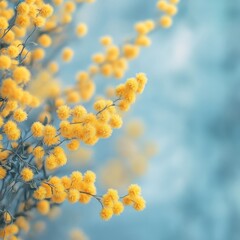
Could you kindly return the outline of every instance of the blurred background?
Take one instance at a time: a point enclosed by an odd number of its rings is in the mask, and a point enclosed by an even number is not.
[[[123,173],[114,174],[123,180],[141,184],[148,207],[140,213],[128,208],[120,217],[114,217],[108,222],[102,221],[98,215],[100,208],[99,204],[92,200],[88,206],[65,204],[57,220],[49,220],[45,232],[30,239],[69,239],[69,231],[74,228],[81,228],[90,239],[118,240],[122,239],[155,240],[209,240],[230,240],[239,239],[240,233],[240,158],[240,64],[239,60],[240,48],[239,40],[240,36],[240,2],[231,0],[205,1],[196,1],[182,0],[179,6],[179,13],[174,19],[174,26],[168,30],[160,30],[151,35],[152,46],[143,50],[140,57],[131,63],[126,77],[130,77],[139,72],[145,72],[149,79],[145,92],[137,100],[130,113],[126,115],[124,129],[115,131],[112,138],[100,142],[94,147],[94,151],[85,149],[78,158],[85,157],[87,162],[84,166],[78,165],[78,170],[91,169],[97,172],[102,192],[111,184],[107,179],[113,170],[121,168]],[[133,26],[136,22],[157,16],[156,0],[119,1],[107,0],[98,0],[92,5],[87,5],[78,10],[76,22],[82,21],[88,24],[89,32],[85,39],[71,43],[76,53],[70,69],[60,71],[64,84],[68,85],[73,81],[76,72],[87,68],[90,63],[92,54],[101,50],[98,40],[102,35],[110,34],[118,45],[133,34]],[[134,177],[129,179],[121,162],[138,152],[138,160],[144,157],[140,165],[134,162]],[[99,77],[97,81],[99,95],[104,85],[117,85],[119,81]],[[115,165],[108,165],[111,159],[115,160]],[[112,184],[117,185],[119,179],[115,179]],[[126,188],[119,186],[123,193]],[[134,136],[134,131],[141,134]]]

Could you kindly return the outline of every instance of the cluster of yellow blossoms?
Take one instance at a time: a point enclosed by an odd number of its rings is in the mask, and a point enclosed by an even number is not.
[[[157,3],[157,7],[160,11],[164,13],[164,14],[160,19],[160,23],[162,27],[167,28],[171,27],[172,23],[172,17],[177,14],[178,10],[177,6],[180,1],[181,0],[159,0]]]
[[[93,171],[88,171],[83,175],[78,171],[74,171],[69,178],[67,175],[61,178],[57,177],[53,177],[49,180],[41,184],[38,189],[34,191],[33,197],[39,201],[37,204],[37,209],[43,216],[49,213],[51,203],[61,203],[66,200],[70,203],[75,203],[79,202],[85,204],[89,203],[92,197],[96,199],[102,204],[102,209],[100,215],[104,220],[108,220],[113,214],[117,215],[121,214],[124,209],[124,205],[133,205],[134,209],[141,212],[145,207],[145,203],[144,199],[140,196],[141,188],[137,185],[132,185],[129,187],[129,191],[128,195],[123,197],[121,202],[116,190],[110,188],[105,195],[101,196],[96,195],[96,190],[95,183],[96,177]]]
[[[119,197],[117,191],[113,189],[109,189],[107,193],[102,197],[102,203],[104,207],[102,209],[101,214],[100,212],[101,217],[105,220],[109,220],[112,216],[112,214],[117,215],[121,214],[124,209],[124,205],[127,206],[133,206],[134,209],[138,211],[142,211],[145,207],[145,201],[141,195],[141,188],[137,185],[131,185],[128,190],[128,194],[126,196],[122,197],[122,201],[119,201]]]
[[[71,203],[88,203],[93,197],[103,206],[100,213],[101,219],[108,220],[113,216],[121,214],[126,206],[131,206],[138,211],[145,209],[145,201],[141,195],[141,188],[137,185],[130,185],[127,196],[119,197],[117,190],[109,189],[105,195],[97,195],[95,183],[96,177],[94,172],[86,170],[85,175],[78,171],[73,171],[71,175],[62,177],[54,176],[54,171],[67,164],[68,156],[64,150],[77,151],[82,143],[89,145],[94,145],[101,139],[110,137],[113,130],[122,127],[122,113],[128,110],[135,101],[137,95],[142,93],[147,82],[146,74],[140,73],[113,89],[112,100],[102,97],[95,99],[93,106],[94,111],[90,113],[83,104],[91,100],[96,90],[94,79],[97,75],[108,77],[122,78],[128,68],[129,61],[138,57],[141,48],[150,46],[151,42],[149,34],[159,26],[170,27],[171,23],[171,17],[176,14],[178,0],[159,1],[157,7],[166,14],[157,22],[150,19],[139,22],[134,26],[136,36],[128,41],[121,47],[114,44],[111,36],[104,36],[99,40],[104,49],[104,53],[97,53],[92,56],[92,62],[88,69],[77,74],[74,86],[62,90],[55,79],[61,64],[68,64],[74,57],[74,51],[64,44],[69,40],[66,31],[70,31],[77,8],[83,4],[95,2],[92,0],[52,0],[50,4],[40,0],[32,0],[14,1],[0,0],[0,7],[0,161],[0,238],[11,240],[20,239],[21,233],[29,231],[28,212],[35,208],[41,215],[48,215],[53,207],[62,203],[66,200]],[[75,35],[80,38],[84,37],[88,31],[87,24],[80,22],[75,27]],[[60,61],[53,60],[55,54],[59,49],[61,53]]]
[[[61,58],[62,62],[49,60],[45,61],[47,64],[47,68],[51,75],[46,74],[45,69],[46,63],[38,65],[45,70],[38,77],[40,79],[51,79],[45,83],[49,85],[48,90],[44,89],[44,91],[49,93],[47,95],[53,98],[56,106],[57,107],[64,104],[72,104],[81,101],[89,101],[93,97],[96,90],[94,79],[99,75],[106,77],[113,77],[119,79],[123,78],[128,68],[129,62],[139,56],[142,47],[147,47],[151,45],[150,34],[159,27],[167,28],[171,26],[172,22],[172,16],[177,13],[177,5],[180,0],[172,0],[170,1],[160,1],[157,5],[159,9],[164,9],[159,7],[164,2],[165,9],[164,11],[165,15],[158,21],[152,20],[150,19],[136,23],[134,27],[136,33],[135,37],[128,39],[121,47],[115,44],[111,36],[105,36],[100,38],[100,42],[104,49],[103,53],[99,52],[92,55],[92,63],[87,70],[76,74],[76,84],[72,87],[67,88],[64,92],[64,96],[62,93],[52,80],[59,70],[61,64],[70,62],[74,57],[74,51],[69,47],[62,48]],[[63,5],[61,0],[57,5],[60,7],[58,12],[61,16],[65,14],[69,20],[63,24],[56,21],[56,17],[54,14],[50,19],[49,25],[53,26],[47,28],[39,37],[37,41],[45,48],[51,45],[52,42],[62,43],[62,41],[66,40],[66,37],[59,37],[59,34],[63,32],[63,26],[69,25],[72,21],[73,15],[76,10],[76,4],[72,1],[68,1]],[[82,37],[86,35],[88,30],[86,24],[80,22],[75,28],[75,32],[78,37]],[[35,81],[32,88],[38,89],[39,85]],[[42,55],[41,61],[45,60],[45,52],[42,52],[41,57]],[[46,109],[44,116],[49,115]],[[43,80],[40,80],[41,84],[43,84]],[[38,95],[40,93],[33,92]],[[51,32],[47,32],[48,29]]]
[[[55,111],[60,121],[58,130],[52,125],[39,122],[34,122],[31,127],[31,135],[26,138],[33,140],[24,144],[25,140],[18,142],[12,142],[12,149],[6,149],[2,145],[2,156],[1,161],[7,165],[9,160],[15,156],[24,164],[20,166],[20,180],[36,187],[40,182],[40,186],[33,192],[33,204],[30,208],[35,206],[41,214],[48,214],[51,204],[55,203],[59,204],[68,199],[69,203],[74,203],[78,201],[82,203],[88,203],[93,196],[102,203],[103,208],[101,212],[101,216],[104,220],[108,220],[113,214],[119,215],[123,210],[123,205],[120,201],[116,190],[110,190],[102,197],[96,196],[95,179],[95,174],[89,171],[83,175],[79,172],[73,172],[70,178],[65,176],[61,178],[53,177],[46,181],[47,171],[52,171],[67,164],[67,157],[63,148],[58,146],[67,140],[67,148],[72,151],[77,150],[81,141],[87,144],[93,145],[101,138],[108,138],[112,132],[112,128],[120,128],[122,124],[122,119],[119,110],[126,111],[135,100],[137,94],[141,94],[147,81],[146,77],[143,73],[135,75],[137,77],[128,79],[125,84],[120,84],[116,89],[116,95],[118,98],[114,101],[102,99],[96,100],[93,106],[97,113],[88,113],[86,109],[82,105],[78,105],[72,108],[66,105],[62,105]],[[26,112],[18,110],[13,112],[13,120],[7,120],[5,123],[3,118],[3,132],[9,141],[17,141],[21,135],[21,131],[17,123],[27,120]],[[141,210],[145,207],[144,199],[140,198],[132,198],[132,202],[135,209]],[[27,146],[26,151],[31,159],[25,162],[19,154],[19,148]],[[1,180],[6,178],[8,169],[1,166],[0,171]],[[4,233],[7,237],[8,231],[4,229]],[[30,161],[35,158],[35,165]],[[21,119],[17,122],[16,118]],[[40,176],[41,181],[37,180]],[[111,199],[112,203],[108,203]]]
[[[141,46],[142,47],[146,47],[150,46],[151,42],[147,35],[155,29],[155,22],[151,20],[145,20],[147,21],[136,23],[135,28],[137,35],[134,39],[132,39],[121,47],[114,44],[112,38],[109,36],[105,36],[100,39],[100,44],[104,47],[105,51],[104,53],[97,53],[92,56],[93,65],[90,67],[90,71],[93,75],[99,72],[106,77],[114,77],[118,79],[122,78],[128,68],[128,62],[134,59],[139,56]]]

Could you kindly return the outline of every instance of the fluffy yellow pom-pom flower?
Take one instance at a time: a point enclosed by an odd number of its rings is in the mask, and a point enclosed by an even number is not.
[[[17,67],[13,72],[13,79],[18,83],[26,83],[30,80],[31,74],[27,68],[25,67]]]
[[[119,215],[123,212],[124,208],[124,204],[123,206],[122,202],[117,202],[116,203],[115,202],[113,206],[112,210],[113,208],[113,212],[115,215]]]
[[[86,24],[82,23],[81,23],[77,26],[76,31],[76,33],[78,37],[84,37],[87,33],[88,29]]]
[[[164,28],[170,28],[172,24],[172,20],[171,17],[166,15],[167,16],[163,16],[160,20],[160,25]]]
[[[94,183],[96,179],[96,174],[95,173],[91,171],[87,171],[86,173],[85,171],[84,178],[84,182],[89,183]]]
[[[136,58],[139,54],[139,50],[138,46],[136,46],[131,44],[127,44],[123,46],[123,53],[126,58],[131,60],[132,59]]]
[[[23,2],[18,5],[17,10],[18,14],[27,15],[29,11],[29,5],[27,3]]]
[[[113,210],[110,208],[103,208],[100,213],[101,218],[106,221],[110,219],[111,218],[113,214]]]
[[[71,179],[69,177],[65,176],[61,178],[61,183],[63,184],[64,188],[68,190],[71,186]]]
[[[32,58],[36,61],[41,61],[45,56],[45,51],[41,48],[36,48],[32,53]]]
[[[173,16],[177,14],[178,10],[176,6],[172,4],[168,5],[168,6],[166,10],[166,13],[171,16]]]
[[[27,28],[30,24],[30,20],[29,16],[25,15],[19,15],[16,17],[16,21],[15,22],[18,27]]]
[[[79,189],[81,182],[83,178],[82,173],[78,171],[74,171],[73,173],[72,171],[71,178],[71,188],[78,189]]]
[[[108,46],[112,44],[112,38],[109,36],[105,36],[100,39],[100,43],[105,46]]]
[[[6,18],[1,16],[0,19],[0,29],[2,30],[3,29],[7,29],[9,24],[8,23],[7,19]]]
[[[70,62],[72,60],[74,53],[72,49],[70,48],[65,48],[62,53],[62,60],[65,62]]]
[[[8,47],[7,52],[8,50],[8,55],[12,58],[16,58],[19,54],[19,48],[15,46],[12,45]]]
[[[42,17],[46,18],[50,17],[53,13],[53,7],[49,4],[44,4],[40,10],[40,12],[39,12]]]
[[[50,36],[46,34],[42,34],[38,39],[38,43],[44,47],[46,48],[50,46],[52,44],[52,40]]]
[[[168,4],[165,0],[161,0],[157,2],[157,8],[162,11],[166,11],[166,10],[168,6]]]
[[[38,159],[42,159],[44,155],[45,152],[44,151],[43,147],[39,146],[38,146],[33,149],[33,153],[34,157]]]
[[[9,69],[11,65],[11,60],[8,56],[4,55],[1,55],[0,58],[0,70],[7,69]]]
[[[78,190],[74,189],[70,189],[68,193],[68,201],[71,203],[75,203],[79,200],[80,196],[80,194]]]
[[[133,184],[131,185],[130,185],[128,189],[128,193],[130,197],[135,197],[141,194],[141,190],[140,186],[136,185],[138,184]]]
[[[60,106],[57,110],[57,114],[59,119],[61,120],[65,120],[69,118],[71,114],[71,109],[66,105],[62,105],[64,106]]]
[[[31,181],[33,179],[34,175],[34,174],[31,168],[25,167],[24,167],[21,172],[21,176],[24,181],[27,182]]]
[[[20,131],[17,127],[17,124],[14,122],[10,120],[3,126],[3,129],[9,140],[14,140],[14,141],[19,139],[21,131],[20,133]]]
[[[44,128],[43,124],[39,122],[36,122],[32,124],[31,129],[32,133],[34,137],[41,137],[43,136],[43,132]]]
[[[80,143],[78,140],[74,139],[70,141],[67,145],[68,149],[72,151],[76,151],[79,147]]]
[[[102,123],[98,123],[96,126],[96,133],[97,137],[103,138],[107,138],[111,136],[112,132],[112,127],[111,129],[110,125]]]
[[[16,111],[15,109],[13,116],[14,120],[18,122],[22,122],[26,120],[27,118],[27,113],[21,109],[17,109]]]
[[[48,214],[50,209],[50,205],[49,201],[45,200],[43,200],[37,203],[37,209],[39,213],[43,215],[47,215]]]
[[[144,209],[146,206],[145,200],[140,196],[139,196],[135,198],[134,197],[134,202],[133,206],[135,210],[140,211],[144,210]]]
[[[45,188],[42,186],[41,186],[36,190],[34,192],[33,197],[38,200],[42,200],[46,197],[46,193],[47,193]]]
[[[51,170],[49,171],[56,169],[57,167],[58,166],[56,157],[52,154],[50,154],[46,159],[46,166],[47,170]]]
[[[111,116],[109,123],[112,128],[119,128],[121,127],[123,122],[121,117],[117,114],[115,114]]]

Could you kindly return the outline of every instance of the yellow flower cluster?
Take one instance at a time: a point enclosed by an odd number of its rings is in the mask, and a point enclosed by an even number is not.
[[[141,189],[138,185],[134,184],[129,186],[127,195],[121,198],[119,198],[118,193],[117,191],[113,189],[109,189],[107,193],[102,197],[102,203],[103,207],[101,212],[100,213],[101,218],[104,220],[109,220],[113,215],[118,215],[122,213],[124,209],[124,205],[128,206],[132,205],[134,209],[138,211],[142,211],[145,208],[146,204],[144,199],[141,195]],[[121,199],[122,201],[119,200]]]
[[[140,73],[134,78],[127,80],[126,84],[118,86],[116,89],[116,95],[120,100],[119,104],[115,103],[118,101],[113,101],[101,99],[96,101],[94,104],[94,108],[97,112],[96,114],[88,113],[86,109],[82,105],[78,105],[71,109],[68,105],[62,105],[58,107],[57,112],[58,117],[61,121],[59,125],[59,134],[55,127],[50,125],[44,126],[42,123],[38,122],[33,123],[31,129],[33,136],[37,138],[42,137],[45,145],[50,146],[59,143],[61,137],[71,141],[67,145],[70,150],[74,150],[78,149],[79,141],[82,141],[87,144],[92,145],[96,143],[101,138],[108,138],[112,133],[112,128],[120,128],[122,124],[122,120],[118,112],[117,106],[120,110],[124,111],[128,110],[131,104],[135,101],[136,95],[142,93],[148,78],[144,74]],[[55,158],[52,154],[47,157],[46,161],[49,171],[65,164],[65,160],[60,163],[56,164]],[[39,155],[36,149],[34,155]]]
[[[16,107],[20,104],[24,107],[30,107],[34,108],[39,106],[39,101],[36,97],[32,95],[27,91],[23,90],[16,82],[16,81],[10,78],[7,78],[3,80],[0,90],[0,93],[3,98],[6,98],[12,101],[15,101]],[[8,106],[7,104],[4,108],[5,111],[4,116],[5,114],[4,118],[5,117],[13,110],[8,108]],[[25,75],[21,75],[22,80],[24,77],[25,79]],[[0,104],[3,105],[3,103]]]
[[[17,12],[18,14],[16,18],[16,25],[19,27],[28,28],[31,24],[32,23],[37,27],[42,27],[44,26],[46,22],[46,18],[50,17],[52,15],[53,11],[53,10],[52,6],[48,4],[44,4],[44,2],[42,1],[34,1],[34,3],[29,3],[27,0],[22,2],[17,6]]]
[[[31,71],[24,65],[34,59],[35,49],[32,55],[27,49],[27,40],[23,40],[23,39],[32,27],[43,27],[53,12],[52,6],[43,2],[42,0],[28,0],[19,2],[16,6],[16,10],[15,13],[11,4],[3,0],[0,4],[0,11],[1,15],[0,20],[0,35],[2,43],[0,57],[0,69],[2,78],[1,80],[0,93],[2,100],[0,103],[1,111],[0,115],[1,119],[2,132],[6,135],[7,139],[11,141],[18,141],[21,136],[21,129],[17,124],[27,120],[28,116],[26,108],[37,108],[40,104],[38,98],[28,92],[25,87],[31,78]],[[27,182],[32,180],[33,176],[29,173],[27,168],[21,172],[22,179]],[[1,160],[6,160],[9,155],[9,151],[3,150],[1,153]],[[42,36],[40,41],[45,47],[47,39]],[[13,142],[11,146],[15,146]]]
[[[135,78],[131,78],[127,80],[125,84],[120,84],[116,89],[116,95],[121,98],[121,102],[120,100],[118,107],[119,105],[120,110],[125,111],[127,111],[131,105],[132,104],[135,102],[136,96],[137,94],[141,94],[143,91],[147,82],[147,78],[145,74],[141,73],[138,73]]]
[[[82,100],[85,101],[89,101],[95,93],[95,85],[93,81],[94,76],[100,73],[107,77],[122,78],[128,68],[128,61],[136,58],[139,54],[141,47],[146,47],[150,45],[151,41],[148,35],[159,25],[154,20],[145,20],[135,24],[135,29],[137,34],[135,38],[128,41],[122,46],[120,47],[113,43],[112,38],[109,36],[102,37],[99,42],[105,47],[105,53],[97,53],[92,56],[93,63],[86,72],[80,72],[77,76],[77,81],[75,86],[67,89],[64,93],[65,97],[60,96],[59,92],[55,89],[50,92],[56,91],[55,98],[55,102],[56,108],[67,103],[76,103]],[[65,1],[58,1],[54,3],[62,9],[52,16],[45,26],[45,30],[54,32],[56,35],[63,31],[61,23],[57,21],[57,13],[64,17],[60,18],[69,19],[69,21],[65,22],[64,26],[70,23],[77,4],[71,1],[63,2]],[[73,50],[66,46],[62,51],[62,59],[65,63],[71,61],[74,54]],[[87,25],[81,22],[76,28],[76,34],[81,37],[87,33]],[[41,42],[43,46],[48,46],[53,40],[46,34],[44,34],[39,37],[39,42]],[[58,73],[59,66],[57,62],[51,61],[48,65],[48,69],[53,74]],[[168,4],[176,5],[178,1],[172,1]]]
[[[20,54],[26,56],[27,51],[21,39],[26,36],[28,30],[34,26],[38,27],[42,27],[46,24],[47,20],[53,13],[53,9],[51,5],[45,4],[42,0],[36,1],[31,1],[27,0],[19,3],[16,7],[16,14],[14,18],[14,25],[9,25],[9,20],[14,16],[14,12],[10,4],[8,5],[7,1],[1,1],[0,12],[1,12],[0,25],[0,35],[5,43],[7,43],[7,48],[3,48],[3,53],[7,56],[1,56],[0,64],[2,69],[9,69],[11,65],[15,65],[15,61],[10,58],[16,58]],[[10,59],[6,57],[9,55]],[[29,61],[29,57],[28,60],[26,58],[25,60]]]
[[[23,110],[20,108],[18,109],[16,109],[13,114],[13,116],[14,120],[18,122],[22,122],[26,120],[27,118],[27,113]]]
[[[14,223],[12,223],[12,219],[11,215],[7,212],[5,212],[4,215],[5,222],[8,224],[3,228],[5,229],[0,229],[0,237],[4,239],[15,240],[19,240],[22,238],[15,236],[21,232],[22,231],[26,233],[28,233],[30,229],[29,222],[25,217],[21,216],[16,219]]]
[[[146,21],[137,23],[135,26],[135,29],[137,33],[138,34],[136,39],[135,40],[135,44],[142,47],[147,47],[151,45],[151,41],[149,37],[147,35],[152,31],[155,29],[155,22],[151,21],[152,20],[148,20]]]
[[[88,203],[91,199],[96,193],[96,188],[94,184],[96,177],[94,173],[88,170],[83,176],[81,172],[76,171],[71,174],[70,177],[65,176],[61,178],[53,177],[48,181],[43,182],[34,193],[34,198],[41,201],[45,199],[49,199],[54,203],[61,203],[67,200],[71,203],[81,202],[82,203]],[[45,212],[43,209],[39,210]],[[43,207],[46,205],[44,203]]]
[[[43,56],[43,50],[40,48],[38,48],[31,53],[30,55],[26,47],[26,43],[22,40],[27,34],[29,29],[35,27],[44,27],[47,23],[49,18],[53,13],[53,8],[50,4],[45,4],[43,0],[35,1],[25,0],[17,4],[15,14],[11,4],[6,3],[8,1],[2,0],[0,8],[1,15],[0,22],[0,36],[7,46],[1,49],[0,64],[0,69],[5,70],[10,69],[14,70],[14,67],[16,67],[20,61],[25,63],[29,63],[31,59],[35,60],[39,58],[39,54]],[[29,80],[29,73],[24,67],[20,67],[15,74],[16,78],[13,76],[17,83],[23,82],[24,83]],[[9,25],[9,21],[13,16],[14,22]],[[21,76],[26,76],[22,80]],[[41,38],[42,42],[45,39]],[[20,79],[17,78],[20,76]]]
[[[34,176],[34,174],[32,170],[33,169],[27,168],[29,167],[24,167],[21,172],[21,176],[23,180],[23,181],[28,182],[32,180]]]
[[[164,13],[165,14],[161,17],[159,22],[160,24],[163,28],[167,28],[171,27],[172,23],[172,17],[177,14],[178,10],[177,5],[180,1],[181,0],[168,0],[170,1],[163,0],[159,0],[157,3],[157,7],[160,11]]]
[[[90,66],[90,71],[93,75],[99,72],[104,76],[109,77],[114,77],[118,79],[123,77],[125,73],[128,68],[128,61],[135,59],[139,55],[141,47],[148,47],[151,43],[150,38],[146,35],[153,31],[155,27],[155,23],[151,19],[146,21],[140,22],[135,25],[135,29],[137,33],[136,37],[133,41],[133,43],[128,42],[121,47],[114,44],[112,38],[109,36],[105,36],[100,39],[100,43],[102,44],[105,49],[105,53],[97,53],[92,56],[92,60],[95,65]]]
[[[62,147],[56,146],[58,147],[53,148],[52,152],[46,157],[46,168],[49,170],[54,170],[65,165],[67,163],[67,159],[66,155]]]
[[[18,234],[19,230],[19,227],[15,224],[9,224],[11,225],[7,225],[3,228],[5,229],[0,229],[0,237],[3,238],[9,237],[8,239],[18,240],[18,238],[14,236],[17,234]]]
[[[123,212],[124,208],[124,204],[129,205],[133,204],[134,209],[141,212],[145,207],[145,203],[144,199],[140,196],[141,190],[138,185],[131,185],[128,191],[128,195],[122,198],[120,198],[117,191],[113,189],[109,189],[105,195],[101,196],[97,196],[96,193],[95,181],[96,179],[95,173],[91,171],[87,171],[83,176],[80,171],[76,171],[71,174],[71,177],[65,176],[61,178],[56,177],[52,177],[48,182],[43,182],[34,193],[34,198],[38,200],[37,207],[39,213],[45,215],[49,212],[50,206],[50,202],[55,203],[61,203],[66,200],[71,203],[75,203],[79,202],[85,204],[89,203],[89,201],[93,198],[97,199],[102,204],[102,209],[100,215],[103,220],[109,220],[113,215],[119,215]],[[120,200],[123,199],[123,202]]]
[[[19,139],[20,137],[21,132],[19,128],[18,128],[16,123],[10,120],[6,122],[3,127],[3,130],[9,140],[15,141]]]
[[[106,77],[114,77],[118,79],[122,78],[128,68],[128,62],[138,57],[140,53],[141,47],[147,47],[151,45],[151,41],[148,35],[155,29],[156,25],[153,20],[142,21],[137,23],[134,27],[137,34],[134,38],[129,40],[124,44],[120,47],[115,44],[110,36],[103,36],[100,40],[101,45],[104,47],[105,53],[97,53],[92,56],[93,65],[90,66],[89,71],[90,75],[95,75],[99,73]]]
[[[109,220],[112,216],[113,214],[118,215],[119,215],[123,212],[124,208],[123,202],[119,201],[119,196],[117,191],[113,189],[109,189],[107,193],[104,196],[103,194],[102,202],[104,207],[103,207],[101,212],[100,214],[101,218],[105,220]]]
[[[138,185],[134,184],[132,186],[131,184],[129,188],[128,189],[128,195],[123,198],[123,201],[124,205],[129,206],[129,205],[133,206],[134,209],[138,211],[142,211],[145,208],[146,204],[144,199],[141,195],[141,189]]]

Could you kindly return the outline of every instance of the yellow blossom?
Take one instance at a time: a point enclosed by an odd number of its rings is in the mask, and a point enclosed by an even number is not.
[[[43,132],[44,128],[43,124],[39,122],[36,122],[32,124],[31,129],[32,133],[34,137],[41,137],[43,136]]]
[[[160,19],[160,24],[163,28],[167,28],[171,27],[172,23],[172,21],[171,17],[170,17],[166,15],[164,16]]]
[[[110,208],[103,208],[100,213],[101,218],[106,221],[110,219],[111,218],[113,214],[113,210]]]
[[[70,189],[68,193],[68,201],[71,203],[75,203],[79,200],[80,194],[78,190],[74,189]]]
[[[34,175],[34,174],[31,168],[27,167],[24,167],[21,172],[21,176],[24,181],[27,182],[31,181],[33,179]]]
[[[5,55],[1,55],[0,58],[0,70],[5,69],[9,69],[11,65],[11,61],[10,57],[9,57]]]
[[[74,54],[72,49],[68,48],[65,48],[62,53],[62,59],[64,62],[68,62],[72,60]]]
[[[78,24],[78,25],[76,29],[76,33],[78,37],[82,37],[86,35],[88,30],[87,25],[83,23],[82,23]]]
[[[52,44],[52,40],[50,36],[46,34],[42,34],[38,39],[39,44],[40,44],[44,47],[46,48],[50,46]]]
[[[67,105],[63,105],[59,107],[57,111],[58,117],[60,120],[65,120],[69,118],[71,113],[71,110]]]
[[[7,173],[6,169],[1,166],[0,167],[0,180],[4,179],[6,177]]]
[[[45,18],[46,18],[50,17],[53,13],[53,7],[49,4],[45,4],[41,7],[40,11],[40,15]]]
[[[27,118],[27,113],[21,109],[18,109],[14,111],[13,117],[15,121],[20,122],[25,121]]]
[[[49,201],[45,200],[41,200],[43,201],[39,201],[37,204],[37,209],[39,213],[43,215],[47,215],[49,213],[50,207]]]

